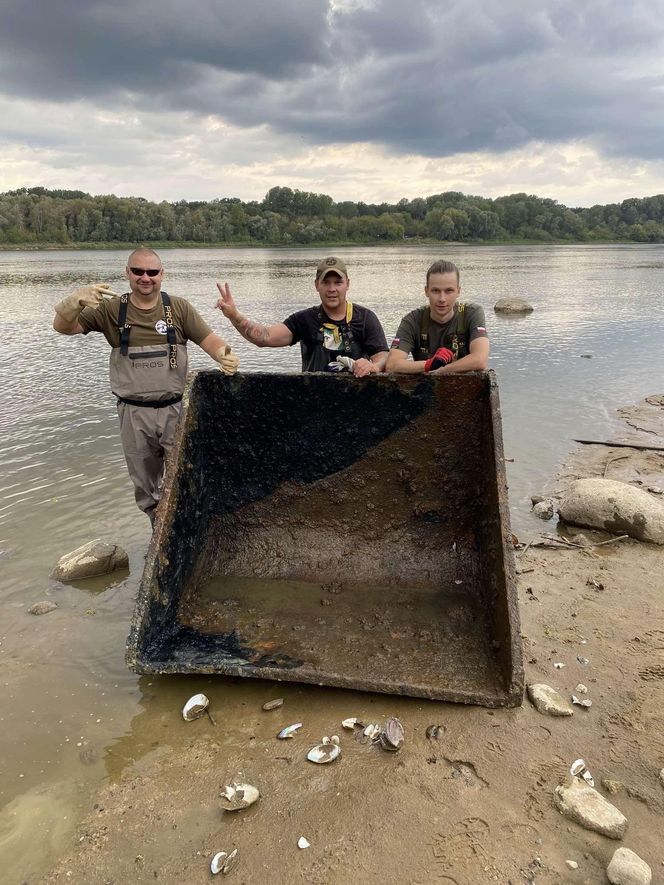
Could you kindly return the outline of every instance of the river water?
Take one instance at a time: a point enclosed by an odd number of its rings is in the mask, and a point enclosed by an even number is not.
[[[211,680],[139,678],[124,668],[124,645],[149,534],[148,520],[136,509],[120,446],[114,404],[107,382],[108,346],[100,336],[65,338],[52,331],[53,304],[82,283],[105,281],[121,292],[126,252],[59,251],[55,252],[0,252],[0,368],[3,394],[0,406],[0,858],[8,883],[39,876],[70,841],[81,816],[90,809],[97,787],[105,778],[118,779],[129,764],[182,738],[174,725],[183,700]],[[390,341],[403,314],[421,303],[426,267],[440,256],[455,260],[462,270],[462,299],[483,304],[492,348],[491,363],[499,381],[506,457],[513,528],[524,537],[543,527],[529,513],[529,496],[539,491],[572,446],[571,438],[609,438],[614,408],[663,392],[664,254],[660,246],[459,247],[439,252],[430,247],[351,248],[341,251],[349,267],[352,299],[377,311]],[[187,297],[240,354],[242,370],[298,371],[299,348],[259,351],[242,340],[215,309],[215,280],[229,281],[240,310],[256,320],[277,322],[296,309],[316,303],[313,279],[318,250],[205,249],[165,251],[165,290]],[[58,557],[95,536],[118,542],[130,552],[130,574],[66,587],[47,578]],[[492,304],[506,296],[526,297],[536,310],[526,318],[498,318]],[[210,689],[239,704],[258,696],[256,683],[219,682]],[[26,614],[31,604],[47,597],[58,602],[58,610],[40,618]],[[190,368],[210,368],[208,357],[191,347]]]

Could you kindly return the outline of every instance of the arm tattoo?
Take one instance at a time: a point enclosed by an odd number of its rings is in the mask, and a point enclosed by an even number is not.
[[[266,343],[268,341],[270,333],[268,328],[258,323],[253,322],[239,314],[236,319],[231,321],[234,326],[244,338],[252,343],[259,345]]]

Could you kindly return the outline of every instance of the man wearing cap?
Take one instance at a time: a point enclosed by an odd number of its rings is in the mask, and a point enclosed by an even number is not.
[[[218,336],[185,299],[169,295],[161,289],[164,270],[159,256],[152,249],[140,248],[130,254],[125,272],[131,292],[117,297],[106,284],[89,285],[76,291],[55,306],[54,330],[65,336],[101,332],[111,346],[110,367],[111,390],[116,396],[123,448],[138,507],[147,514],[153,524],[161,490],[165,457],[172,447],[187,373],[187,340],[192,340],[217,362],[225,374],[235,374],[239,361],[222,338]]]
[[[458,302],[461,291],[458,267],[450,261],[440,260],[433,263],[428,270],[424,289],[428,304],[412,311],[402,318],[392,344],[386,368],[388,372],[409,374],[428,373],[439,375],[486,369],[490,350],[485,323],[484,309],[478,304]],[[407,359],[411,353],[413,360]]]
[[[388,355],[386,338],[378,318],[370,309],[349,302],[346,296],[350,285],[346,265],[341,259],[331,256],[322,260],[318,265],[314,284],[320,298],[320,304],[291,314],[282,323],[263,325],[246,318],[238,311],[227,283],[217,285],[220,295],[217,306],[244,338],[258,347],[281,347],[300,343],[302,355],[302,370],[308,372],[349,369],[357,377],[383,372]]]

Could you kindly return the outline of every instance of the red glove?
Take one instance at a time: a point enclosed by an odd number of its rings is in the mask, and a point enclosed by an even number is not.
[[[451,349],[442,347],[437,350],[434,355],[425,362],[425,371],[426,373],[447,365],[454,360],[454,355]]]

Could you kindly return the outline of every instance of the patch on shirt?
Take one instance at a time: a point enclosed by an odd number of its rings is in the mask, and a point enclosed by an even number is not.
[[[479,333],[486,333],[486,328],[484,327],[476,327],[476,331]]]
[[[160,334],[167,334],[167,324],[162,318],[155,323],[155,330]]]
[[[400,338],[393,338],[391,345],[391,349],[395,349],[399,347],[400,343]]]

